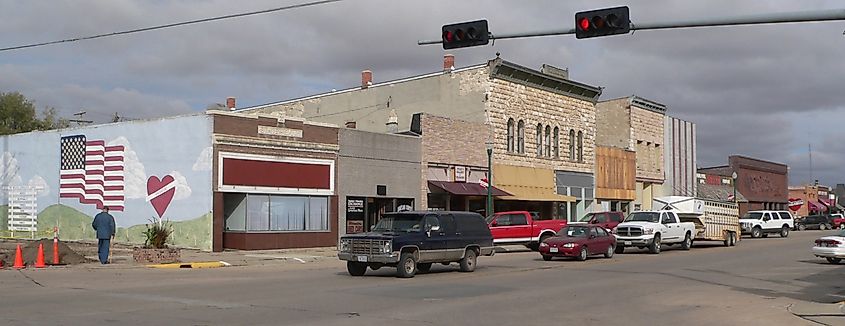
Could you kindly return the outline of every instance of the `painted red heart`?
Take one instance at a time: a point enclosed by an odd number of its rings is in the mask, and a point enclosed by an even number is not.
[[[147,187],[148,199],[161,219],[173,198],[176,190],[175,184],[170,189],[163,192],[152,198],[149,197],[158,191],[175,183],[175,180],[171,175],[167,175],[160,179],[156,176],[151,176],[147,182]]]

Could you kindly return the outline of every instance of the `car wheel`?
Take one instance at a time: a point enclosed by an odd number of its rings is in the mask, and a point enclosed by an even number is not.
[[[752,238],[760,238],[762,235],[762,231],[760,227],[754,227],[752,230],[751,234]]]
[[[610,245],[604,255],[605,258],[611,258],[614,254],[614,246],[612,245]]]
[[[804,231],[806,230],[806,226],[802,224],[798,226],[798,230],[800,231]]]
[[[617,254],[623,254],[625,249],[625,246],[623,245],[619,245],[617,242],[617,244],[614,251]]]
[[[465,253],[464,257],[459,263],[461,272],[471,272],[475,270],[477,259],[477,255],[475,251],[471,249],[467,249]]]
[[[417,271],[420,273],[428,273],[430,270],[432,266],[432,263],[418,263],[417,266]]]
[[[788,226],[783,226],[780,233],[780,236],[786,238],[784,237],[788,237],[789,233],[789,229]]]
[[[726,232],[724,236],[723,244],[727,247],[731,246],[731,234],[730,232]]]
[[[403,252],[400,256],[399,264],[398,262],[397,267],[397,277],[404,278],[411,278],[416,274],[417,270],[417,263],[412,252]]]
[[[832,264],[839,264],[841,262],[841,258],[826,257],[827,261]]]
[[[366,273],[367,265],[363,263],[355,262],[351,261],[347,261],[347,270],[350,275],[355,276],[362,276]]]
[[[655,254],[659,254],[661,250],[661,238],[659,234],[656,234],[653,239],[653,241],[649,244],[648,248],[650,253]]]
[[[825,230],[827,229],[825,224],[820,224],[819,227],[820,230]]]
[[[546,261],[551,261],[553,257],[550,255],[542,255],[543,260]]]
[[[582,246],[581,250],[578,256],[576,257],[578,261],[584,261],[586,260],[588,255],[587,252],[587,248],[586,246]]]
[[[688,232],[685,236],[683,243],[681,244],[681,248],[684,250],[688,250],[690,249],[692,244],[692,240],[689,233]]]

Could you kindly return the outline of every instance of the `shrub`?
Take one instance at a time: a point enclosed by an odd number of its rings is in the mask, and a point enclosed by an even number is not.
[[[173,231],[169,222],[160,220],[156,222],[152,219],[149,224],[146,224],[147,228],[144,232],[145,238],[145,248],[149,248],[162,249],[167,247],[166,243]]]

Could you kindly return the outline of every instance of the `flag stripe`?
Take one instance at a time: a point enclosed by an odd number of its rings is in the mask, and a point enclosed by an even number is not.
[[[122,211],[124,207],[125,196],[124,171],[124,146],[120,145],[112,146],[106,146],[105,140],[87,140],[84,135],[61,137],[60,188],[60,198],[77,198],[81,204],[92,205],[101,208],[105,205],[116,211]]]

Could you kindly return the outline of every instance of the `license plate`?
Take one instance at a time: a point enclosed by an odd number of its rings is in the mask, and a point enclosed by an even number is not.
[[[559,249],[555,247],[551,247],[550,250],[551,253],[557,253]]]
[[[630,241],[624,241],[624,245],[628,246],[632,245],[632,242]]]
[[[357,256],[357,261],[360,262],[366,262],[368,261],[368,257],[366,256]]]

